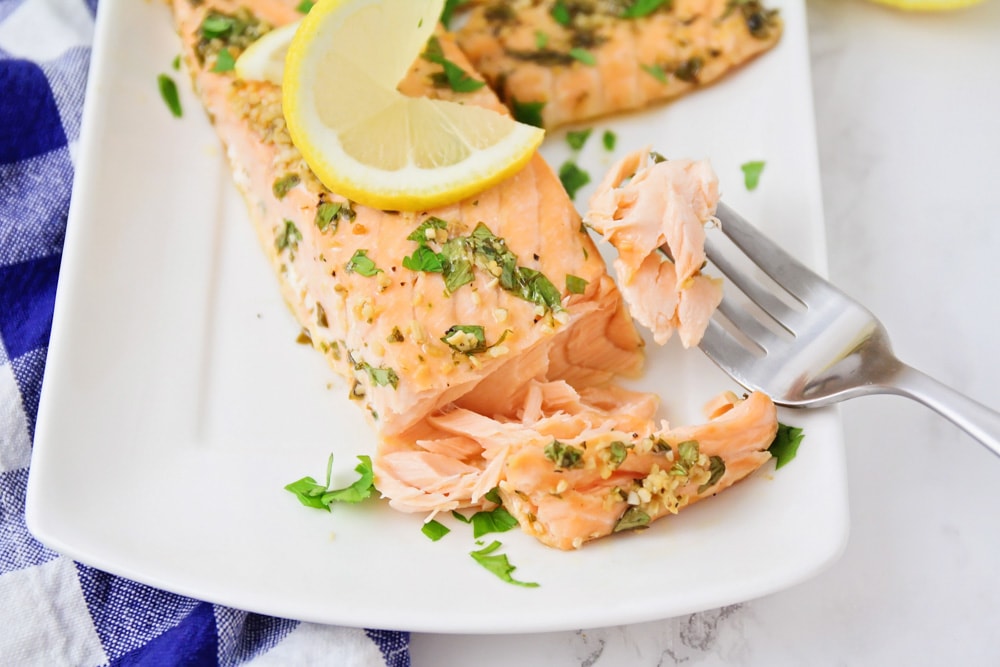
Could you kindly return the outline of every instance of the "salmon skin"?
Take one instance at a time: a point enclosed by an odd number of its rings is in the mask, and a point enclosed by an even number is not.
[[[235,57],[256,37],[298,18],[296,0],[172,0],[186,66],[218,134],[262,246],[276,272],[283,297],[312,344],[347,381],[348,398],[366,410],[378,438],[374,459],[376,486],[397,510],[430,513],[468,507],[488,507],[495,488],[524,530],[556,548],[571,548],[634,523],[639,511],[653,519],[728,486],[768,458],[766,450],[776,426],[773,404],[762,395],[722,402],[743,421],[718,417],[689,433],[654,424],[657,396],[628,392],[610,383],[616,376],[640,373],[644,347],[614,281],[557,177],[538,154],[520,172],[488,190],[450,206],[414,213],[372,209],[331,192],[315,178],[288,136],[281,109],[281,88],[269,82],[238,80],[232,72],[213,72],[221,48]],[[488,87],[464,94],[434,85],[442,71],[439,65],[419,58],[399,87],[402,92],[503,109]],[[555,485],[561,497],[601,507],[601,518],[582,524],[567,520],[564,508],[550,498],[552,475],[562,475],[568,486]],[[448,258],[448,270],[425,270],[412,261],[422,247]],[[437,36],[447,59],[472,72],[472,68],[449,36],[439,29]],[[651,474],[659,476],[673,458],[681,464],[667,484],[641,490]],[[619,464],[607,476],[600,462],[609,456]]]
[[[518,116],[549,128],[634,109],[678,97],[713,82],[735,68],[773,47],[781,36],[782,24],[776,11],[767,9],[757,0],[665,0],[661,2],[638,2],[634,0],[485,0],[469,11],[466,23],[457,31],[457,42],[473,64]]]

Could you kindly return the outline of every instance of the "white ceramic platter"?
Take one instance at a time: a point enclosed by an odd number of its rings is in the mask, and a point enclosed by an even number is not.
[[[753,478],[646,531],[599,541],[571,554],[549,549],[515,530],[498,536],[521,579],[542,584],[534,590],[508,585],[477,565],[468,554],[477,547],[468,528],[446,517],[454,531],[437,543],[420,533],[421,517],[395,513],[380,501],[336,508],[331,514],[302,507],[282,486],[307,474],[322,479],[328,454],[336,454],[335,479],[348,483],[357,454],[373,453],[375,437],[319,354],[294,342],[299,328],[282,302],[210,126],[183,73],[169,70],[179,47],[163,3],[103,0],[100,9],[77,170],[28,491],[28,525],[43,543],[97,568],[190,596],[273,615],[335,624],[438,632],[491,633],[546,631],[622,624],[678,615],[768,594],[812,576],[838,557],[848,533],[845,469],[839,414],[834,411],[782,413],[782,420],[805,428],[807,436],[795,461],[777,473],[770,463]],[[600,123],[578,159],[596,178],[612,160],[599,141],[605,128],[617,133],[616,156],[649,143],[668,156],[710,157],[720,177],[725,200],[815,267],[825,268],[824,235],[813,124],[803,1],[782,0],[787,32],[776,50],[710,89],[654,110]],[[651,346],[648,371],[640,385],[662,394],[664,415],[677,425],[697,418],[701,403],[732,384],[697,351],[683,353],[675,341],[664,350]],[[172,119],[157,92],[156,76],[163,71],[178,79],[185,115]],[[742,184],[741,162],[767,160],[759,189],[749,194]],[[556,168],[569,154],[562,132],[554,132],[543,150]]]

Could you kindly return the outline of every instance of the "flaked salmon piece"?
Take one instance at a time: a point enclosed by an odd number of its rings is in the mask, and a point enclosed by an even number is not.
[[[536,113],[547,128],[646,106],[655,102],[675,98],[714,81],[776,45],[783,28],[776,11],[765,9],[759,1],[735,2],[731,0],[674,0],[657,4],[611,0],[485,0],[468,12],[467,22],[456,32],[459,44],[473,64],[515,111]],[[651,14],[639,16],[641,5],[651,6]]]
[[[706,258],[704,249],[705,225],[713,221],[719,198],[718,181],[708,161],[664,160],[646,148],[627,155],[614,165],[592,195],[584,221],[617,249],[618,256],[613,263],[619,286],[634,318],[651,330],[657,343],[664,344],[676,329],[685,348],[697,345],[722,297],[721,281],[701,274]],[[669,258],[660,251],[664,246],[669,250]]]
[[[282,114],[280,88],[268,82],[240,81],[231,74],[211,71],[221,47],[237,58],[246,36],[259,36],[272,26],[295,19],[294,2],[259,0],[237,3],[226,0],[174,0],[176,22],[185,46],[185,59],[222,142],[264,248],[280,276],[283,295],[313,343],[351,384],[350,397],[368,409],[379,432],[401,432],[434,411],[466,397],[474,404],[476,387],[494,376],[512,390],[549,371],[550,359],[556,359],[559,373],[581,384],[605,382],[619,372],[637,374],[642,364],[641,339],[631,326],[619,293],[558,179],[537,154],[523,170],[495,187],[453,205],[420,213],[384,211],[357,205],[327,190],[314,176],[289,138]],[[487,88],[463,94],[433,85],[442,67],[419,57],[400,87],[401,91],[504,109]],[[452,255],[455,276],[407,268],[402,263],[422,246]],[[204,38],[200,26],[210,14],[237,18],[242,34],[225,40]],[[437,34],[446,57],[471,72],[470,66],[445,33]],[[567,275],[586,282],[583,294],[570,294],[566,287]],[[579,327],[592,333],[584,339],[568,334]]]
[[[212,71],[222,47],[234,57],[267,30],[297,18],[297,0],[172,0],[187,66],[219,135],[263,247],[278,274],[282,294],[314,346],[349,381],[349,397],[367,410],[379,438],[374,460],[377,488],[397,509],[432,513],[450,509],[488,506],[487,493],[496,488],[525,531],[558,548],[570,548],[629,524],[643,511],[650,520],[731,484],[768,458],[766,450],[774,431],[773,404],[760,394],[743,401],[727,398],[713,409],[721,416],[701,427],[675,431],[655,422],[658,398],[609,384],[619,374],[637,375],[643,363],[642,343],[620,293],[558,179],[538,155],[513,177],[465,201],[431,211],[408,213],[370,209],[330,192],[315,178],[288,136],[281,110],[280,88],[268,82],[239,81],[230,73]],[[405,94],[430,96],[503,109],[488,89],[462,94],[433,85],[441,66],[419,58],[399,87]],[[421,246],[448,258],[450,271],[422,270],[409,261]],[[446,57],[471,73],[471,67],[446,33],[437,35]],[[206,37],[201,25],[207,18],[232,22],[227,37]],[[679,457],[685,471],[659,483],[670,457]],[[700,445],[680,445],[680,438],[705,440]],[[568,447],[582,450],[577,463]]]

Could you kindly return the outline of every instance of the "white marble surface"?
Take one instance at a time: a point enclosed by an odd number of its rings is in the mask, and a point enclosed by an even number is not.
[[[1000,407],[996,389],[1000,371],[1000,298],[1000,0],[957,13],[931,16],[900,13],[858,0],[808,0],[814,92],[832,279],[880,315],[901,358],[993,407]],[[509,636],[413,635],[412,656],[415,667],[540,665],[596,667],[694,665],[998,665],[1000,655],[1000,460],[929,410],[897,397],[872,397],[843,405],[851,506],[851,537],[844,555],[834,566],[810,581],[772,596],[714,611],[645,624],[562,633]]]

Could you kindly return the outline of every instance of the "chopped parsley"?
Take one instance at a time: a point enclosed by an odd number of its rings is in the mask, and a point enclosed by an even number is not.
[[[181,60],[181,56],[177,54],[173,60],[171,65],[173,70],[178,71],[180,70]]]
[[[454,325],[448,329],[440,340],[457,352],[470,355],[482,352],[488,349],[485,340],[485,332],[483,327],[479,325]]]
[[[437,521],[432,519],[424,523],[421,529],[421,532],[430,539],[436,542],[450,532],[449,528]]]
[[[292,188],[299,184],[301,179],[298,174],[290,173],[280,178],[276,179],[272,185],[272,191],[275,197],[280,200],[284,198]]]
[[[392,368],[376,367],[366,362],[362,362],[355,365],[355,368],[366,372],[371,383],[378,386],[390,386],[394,389],[398,388],[399,379],[398,374]]]
[[[602,141],[604,148],[608,151],[614,151],[616,146],[617,138],[616,134],[610,130],[605,130],[602,136]]]
[[[436,273],[444,273],[444,262],[443,258],[440,254],[435,252],[425,245],[420,245],[412,255],[405,256],[402,261],[402,266],[408,270]]]
[[[607,457],[608,462],[616,469],[626,460],[628,447],[623,441],[613,441],[610,445],[607,451],[608,452]]]
[[[320,231],[326,231],[332,225],[334,232],[338,229],[338,222],[342,208],[342,204],[338,202],[321,201],[317,208],[315,219],[315,224]]]
[[[647,16],[651,14],[661,7],[670,9],[672,5],[672,0],[635,0],[620,14],[624,18],[639,18]]]
[[[569,49],[569,55],[576,60],[588,66],[595,66],[597,62],[595,56],[589,51],[585,49],[577,47]]]
[[[550,11],[552,18],[558,23],[563,26],[567,26],[571,23],[572,19],[570,12],[563,0],[557,0]]]
[[[312,8],[316,4],[311,0],[302,0],[295,9],[302,14],[307,14]]]
[[[779,422],[777,433],[768,450],[776,460],[776,464],[775,469],[779,469],[791,461],[796,456],[797,450],[804,436],[803,430],[798,427],[792,427]]]
[[[571,199],[574,199],[579,189],[580,189],[589,183],[591,179],[589,173],[582,169],[573,161],[565,161],[559,169],[559,178],[564,188]]]
[[[200,27],[200,31],[203,37],[208,39],[223,38],[229,36],[236,23],[234,18],[220,14],[212,13],[207,16],[203,21]]]
[[[567,274],[565,280],[567,291],[573,294],[583,294],[589,281],[574,275]]]
[[[546,445],[543,451],[545,458],[554,463],[557,468],[568,469],[582,467],[583,463],[582,457],[584,452],[580,449],[571,445],[568,445],[557,440],[553,440],[550,444]]]
[[[649,65],[645,64],[641,65],[642,70],[654,77],[658,81],[663,84],[666,84],[668,80],[668,73],[659,65],[654,63]]]
[[[345,269],[349,272],[356,273],[365,277],[372,277],[379,273],[383,270],[378,268],[373,260],[368,257],[366,249],[358,249],[345,265]]]
[[[233,71],[235,66],[235,60],[230,52],[227,48],[223,47],[216,55],[216,61],[211,71],[218,73]]]
[[[651,519],[648,513],[636,506],[630,506],[623,514],[613,529],[614,533],[630,530],[643,529],[649,526]]]
[[[178,118],[182,117],[182,110],[176,85],[172,78],[165,74],[160,74],[157,78],[158,86],[160,94],[173,116]]]
[[[486,569],[504,581],[516,585],[533,588],[540,585],[534,582],[525,582],[514,579],[511,574],[516,570],[516,566],[511,565],[506,554],[493,554],[503,545],[498,541],[494,541],[482,549],[470,552],[470,556]]]
[[[452,510],[451,514],[455,518],[460,521],[467,524],[471,523],[471,519],[467,517],[461,513],[456,510]]]
[[[748,191],[753,191],[758,187],[761,174],[765,166],[765,161],[750,161],[740,165],[744,175],[744,180],[745,186]]]
[[[446,0],[439,20],[445,28],[450,28],[450,23],[454,15],[455,11],[468,2],[468,0]]]
[[[358,480],[346,487],[339,489],[330,489],[333,459],[332,453],[327,464],[326,484],[322,485],[318,484],[314,478],[308,476],[287,485],[284,488],[295,495],[304,506],[331,511],[331,505],[335,502],[357,503],[369,498],[374,487],[374,478],[371,460],[369,456],[361,455],[357,457],[360,462],[354,469],[361,476]]]
[[[473,527],[473,532],[474,538],[479,538],[484,535],[492,533],[506,532],[518,526],[518,520],[501,506],[489,511],[479,511],[472,515],[470,520]]]
[[[428,230],[447,229],[447,222],[439,217],[431,216],[419,225],[406,239],[418,242],[423,243],[434,239],[429,234]]]
[[[592,132],[592,128],[588,128],[583,130],[573,131],[568,132],[566,136],[566,140],[571,149],[576,150],[581,150]]]
[[[297,228],[293,221],[284,218],[282,227],[280,228],[275,240],[275,247],[279,252],[288,249],[293,253],[297,248],[298,244],[302,239],[301,233]]]
[[[717,483],[725,473],[726,469],[725,463],[721,457],[717,456],[711,456],[709,466],[710,477],[705,483],[699,486],[697,492],[702,493]]]
[[[535,42],[536,48],[540,49],[544,49],[548,44],[549,38],[548,34],[539,30],[535,30]]]
[[[449,87],[456,92],[472,92],[483,87],[485,83],[472,77],[459,66],[445,57],[439,41],[435,35],[428,40],[427,46],[421,57],[426,60],[439,65],[443,68],[443,72],[433,75],[432,80],[436,87]]]
[[[517,121],[540,128],[544,127],[542,112],[546,104],[544,101],[528,102],[520,102],[515,98],[511,98],[510,103],[512,114]]]

